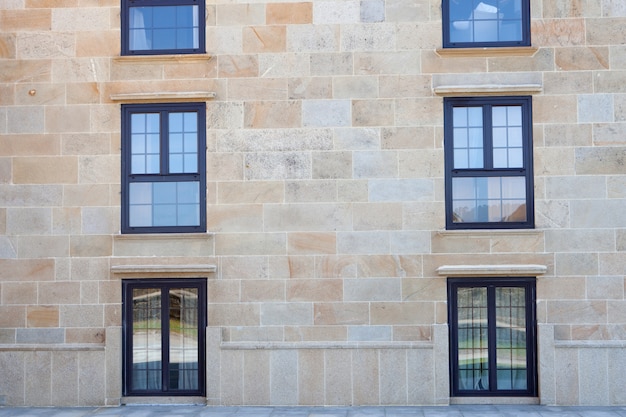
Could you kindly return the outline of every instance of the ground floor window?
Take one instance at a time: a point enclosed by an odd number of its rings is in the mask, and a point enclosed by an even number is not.
[[[122,280],[124,365],[123,369],[124,395],[205,395],[205,339],[206,317],[206,279],[169,279],[135,280]]]
[[[536,332],[535,303],[535,278],[493,279],[449,278],[448,283],[450,339],[451,396],[536,396]]]

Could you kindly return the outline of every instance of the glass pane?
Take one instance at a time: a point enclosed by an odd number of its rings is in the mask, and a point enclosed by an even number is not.
[[[131,385],[134,390],[160,390],[162,382],[162,358],[161,354],[162,348],[161,309],[161,291],[157,288],[137,288],[132,291],[133,310],[132,315],[132,378]]]
[[[195,173],[198,169],[198,149],[197,112],[186,112],[184,113],[170,113],[170,123],[169,128],[170,132],[170,142],[169,146],[170,152],[170,156],[169,167],[170,173]]]
[[[526,351],[526,320],[525,287],[497,287],[496,292],[496,339],[497,386],[500,390],[523,389],[527,388],[526,372],[527,368]]]
[[[458,385],[460,390],[489,390],[488,365],[487,288],[457,288],[457,321],[458,327],[457,344],[459,370],[458,375]]]
[[[458,169],[471,168],[481,168],[484,166],[483,155],[483,139],[482,116],[482,108],[478,107],[455,107],[453,110],[453,147],[455,149],[454,158],[454,168]],[[461,150],[466,150],[466,152],[461,152]]]
[[[199,44],[199,25],[198,6],[186,5],[175,6],[131,7],[129,17],[129,46],[131,50],[179,49],[197,48]]]
[[[194,288],[172,288],[169,293],[170,307],[169,312],[170,334],[170,362],[169,385],[171,390],[189,390],[198,388],[199,363],[198,340],[198,290]]]
[[[159,142],[159,114],[143,114],[137,113],[131,115],[131,173],[136,174],[159,173],[159,168],[160,149]]]
[[[200,191],[199,182],[195,181],[188,182],[159,182],[153,183],[149,182],[133,183],[129,184],[129,227],[168,226],[198,226],[200,222]]]
[[[129,227],[143,227],[152,225],[152,183],[131,183],[129,186]]]
[[[495,168],[520,168],[524,166],[523,155],[523,133],[521,124],[522,120],[522,110],[521,106],[494,106],[492,109],[493,127],[492,131],[493,139],[493,156]]]
[[[450,21],[450,37],[452,42],[479,42],[512,41],[521,40],[522,36],[521,30],[522,24],[522,0],[461,0],[463,1],[449,1]]]
[[[525,201],[526,189],[525,177],[468,177],[464,178],[452,178],[453,222],[513,222],[526,221],[526,205]]]

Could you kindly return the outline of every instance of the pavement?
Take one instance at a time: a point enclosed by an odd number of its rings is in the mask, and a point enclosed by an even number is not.
[[[455,405],[435,407],[382,406],[378,407],[225,407],[182,405],[129,405],[117,407],[72,407],[68,408],[58,407],[43,408],[33,407],[0,407],[0,417],[197,417],[491,417],[499,416],[512,417],[521,416],[544,417],[626,417],[626,406],[608,407],[577,407],[522,405]]]

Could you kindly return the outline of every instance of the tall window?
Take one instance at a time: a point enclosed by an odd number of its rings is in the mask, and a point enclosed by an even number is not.
[[[448,229],[493,228],[534,228],[531,97],[484,97],[480,98],[444,98],[444,126],[446,189],[446,224]]]
[[[530,46],[530,0],[443,0],[442,4],[443,26],[443,45],[450,48],[473,47],[522,46]]]
[[[476,279],[461,278],[448,280],[450,334],[451,396],[537,396],[536,362],[535,299],[535,278],[507,279]]]
[[[194,103],[176,103],[178,104],[138,105],[123,105],[122,111],[122,233],[202,232],[206,231],[206,172],[205,105]]]
[[[205,53],[205,0],[122,0],[121,20],[122,24],[122,55],[175,54]]]
[[[153,280],[122,280],[124,353],[124,395],[205,395],[205,339],[206,317],[206,279],[157,279]]]

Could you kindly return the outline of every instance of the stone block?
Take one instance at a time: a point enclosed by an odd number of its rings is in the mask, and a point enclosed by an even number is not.
[[[212,232],[261,232],[263,228],[263,208],[261,204],[239,204],[235,205],[218,205],[209,207],[207,211],[207,228]]]
[[[585,29],[589,30],[589,24],[585,25],[586,21],[581,18],[574,18],[570,19],[564,19],[534,20],[531,24],[531,32],[533,35],[533,42],[539,45],[556,47],[561,46],[579,46],[585,44]],[[589,36],[587,33],[587,44],[596,45],[599,43],[593,42],[589,42]]]
[[[108,234],[115,234],[120,230],[119,209],[110,207],[83,207],[81,211],[82,225],[82,232],[85,234],[99,234],[103,235]]]
[[[352,369],[353,377],[352,386],[354,402],[363,405],[379,405],[380,401],[380,396],[379,375],[380,371],[379,360],[379,354],[377,350],[354,350],[352,354]]]
[[[548,73],[544,73],[543,92],[549,95],[570,94],[589,94],[593,92],[593,73],[589,71],[564,72],[560,71],[558,72]],[[553,126],[546,126],[546,128],[551,127]],[[580,127],[584,125],[576,125]]]
[[[365,202],[368,200],[367,187],[367,180],[343,180],[337,182],[338,197],[338,201],[343,202]]]
[[[107,56],[107,57],[120,55],[121,35],[119,30],[104,30],[100,31],[92,31],[76,32],[76,57],[82,57]]]
[[[395,107],[393,100],[388,100],[379,99],[375,100],[353,100],[352,105],[352,126],[389,126],[394,124]]]
[[[355,255],[359,254],[363,255],[372,254],[386,254],[390,253],[390,236],[388,231],[366,231],[364,232],[339,232],[337,235],[337,252],[341,254],[351,254]]]
[[[581,390],[579,401],[580,405],[609,404],[608,367],[611,366],[608,362],[608,351],[605,349],[581,349],[579,355],[579,377],[581,381],[586,381],[589,385],[585,384],[585,389]]]
[[[279,342],[284,340],[284,332],[282,326],[247,327],[240,327],[234,327],[226,328],[221,331],[220,339],[224,341],[239,342],[248,342],[271,341]]]
[[[315,179],[328,179],[351,178],[353,169],[352,164],[352,152],[341,152],[330,151],[326,152],[312,152],[312,177]]]
[[[359,2],[351,0],[352,1],[333,1],[313,2],[313,24],[348,24],[358,22],[360,13]]]
[[[286,299],[290,302],[326,302],[341,301],[344,295],[343,280],[333,279],[296,279],[287,281],[286,292]]]
[[[10,106],[6,111],[6,116],[8,121],[6,125],[6,131],[10,134],[18,134],[43,133],[45,129],[44,108],[40,106]]]
[[[268,266],[269,276],[270,279],[309,279],[316,276],[315,271],[315,257],[303,255],[299,256],[290,255],[286,256],[273,256],[269,258]]]
[[[413,254],[407,256],[395,254],[358,256],[356,260],[357,266],[357,272],[356,276],[360,278],[371,278],[378,277],[385,278],[392,277],[399,278],[421,276],[421,256]]]
[[[547,304],[547,319],[549,323],[553,323],[562,324],[566,323],[581,324],[599,324],[606,323],[608,318],[608,311],[606,302],[602,301],[561,300],[557,301],[553,301]]]
[[[38,306],[28,306],[26,314],[27,323],[27,327],[36,328],[55,327],[59,327],[59,310],[58,306],[48,306],[40,305]]]
[[[313,100],[330,99],[332,98],[332,82],[330,77],[305,77],[301,76],[294,78],[290,78],[288,82],[288,95],[289,99]]]
[[[59,306],[60,316],[60,327],[81,327],[102,328],[104,324],[104,305],[74,305],[69,304]]]
[[[25,327],[26,323],[26,306],[20,305],[21,306],[11,305],[0,305],[0,328],[21,328]]]
[[[570,71],[609,70],[609,47],[568,47],[566,48],[555,48],[555,64],[559,70]]]
[[[243,280],[241,283],[241,302],[278,302],[285,301],[285,282],[281,280]]]
[[[51,404],[58,406],[79,406],[78,397],[79,388],[78,384],[79,364],[78,358],[80,356],[75,352],[67,352],[59,351],[52,353],[51,364],[51,384],[53,388],[51,391]]]
[[[269,279],[269,269],[267,256],[262,256],[256,255],[242,257],[237,255],[230,256],[223,256],[219,257],[219,263],[217,271],[222,279]]]
[[[6,282],[2,284],[0,292],[1,296],[0,300],[2,305],[37,304],[37,284],[34,282]]]
[[[275,25],[280,24],[284,25],[307,24],[313,23],[312,22],[313,11],[312,2],[296,2],[292,3],[266,3],[266,25]]]
[[[302,120],[303,126],[315,128],[349,126],[351,125],[351,102],[347,100],[302,100]]]
[[[243,358],[244,356],[242,351],[225,351],[219,355],[221,363],[221,370],[217,372],[220,374],[221,392],[221,396],[222,400],[220,404],[227,405],[238,405],[243,404]]]
[[[349,25],[342,28],[341,41],[341,51],[383,51],[388,50],[389,45],[395,45],[396,41],[395,25],[386,23],[380,23],[376,24]],[[359,12],[357,6],[357,19],[359,18],[358,14]]]
[[[65,329],[59,328],[18,328],[16,334],[16,342],[26,344],[59,344],[65,342]],[[35,373],[38,377],[43,377],[45,374],[41,368],[39,371]],[[39,404],[44,405],[45,403],[41,403]],[[33,375],[31,372],[29,375]]]
[[[4,10],[0,11],[0,27],[2,27],[4,31],[9,32],[42,31],[49,31],[51,28],[52,16],[51,9],[33,9],[25,10],[22,5],[19,9],[11,10]]]
[[[589,276],[586,278],[587,298],[592,299],[609,299],[624,300],[624,279],[620,276]],[[619,302],[616,304],[609,303],[609,318],[612,314],[612,307],[620,304]],[[615,316],[615,322],[619,323],[620,319],[618,318],[620,313],[626,312],[626,308],[623,308],[624,312],[618,312]],[[626,322],[626,318],[622,321]]]
[[[487,60],[482,57],[442,57],[434,51],[422,50],[421,53],[421,70],[422,74],[443,73],[441,74],[460,73],[468,73],[487,72]]]
[[[256,326],[260,325],[260,304],[252,303],[240,303],[238,304],[211,304],[208,308],[208,320],[209,326]]]
[[[434,364],[438,363],[433,352],[436,348],[432,350],[422,349],[406,350],[407,362],[407,404],[425,404],[436,403],[435,393],[438,381],[434,371]]]
[[[623,253],[616,252],[618,253],[599,253],[599,275],[621,275],[626,267],[626,260]]]
[[[359,342],[384,341],[390,341],[392,338],[392,326],[348,326],[348,341]]]
[[[77,183],[78,179],[78,166],[77,159],[71,156],[63,157],[58,156],[56,157],[18,157],[13,159],[13,181],[17,184],[66,184]]]
[[[311,54],[310,59],[311,76],[328,76],[353,75],[353,53],[341,52],[336,52],[334,53],[331,52],[327,53],[319,53]]]
[[[25,353],[17,351],[0,352],[0,367],[3,371],[4,377],[0,381],[0,390],[7,404],[14,404],[20,406],[25,406],[24,389],[25,382],[24,367],[24,359]]]
[[[423,179],[372,179],[368,181],[368,189],[369,201],[374,202],[393,202],[416,201],[428,201],[434,198],[434,191],[432,181]],[[367,166],[367,156],[376,157],[376,154],[371,154],[361,153],[355,156],[355,164],[357,159],[364,168]],[[393,164],[393,158],[396,154],[394,153],[385,153],[387,161],[382,161],[382,163],[387,162],[389,166]],[[368,177],[364,173],[363,177]],[[389,172],[391,176],[391,168]],[[362,157],[362,163],[360,157]]]
[[[296,128],[301,126],[302,109],[300,101],[264,101],[260,102],[246,102],[244,105],[244,127],[253,129],[266,128]]]
[[[258,57],[255,55],[218,55],[218,76],[224,78],[233,78],[256,77],[259,73],[259,68]]]
[[[618,213],[626,207],[626,199],[613,199],[609,200],[578,200],[570,202],[571,218],[574,226],[578,228],[619,228],[626,227],[626,222],[619,216],[609,216],[604,214],[609,213]]]
[[[382,230],[397,230],[402,229],[402,203],[355,203],[353,213],[353,227],[355,231]],[[386,216],[381,216],[380,213],[386,213]]]
[[[286,99],[288,95],[287,80],[283,79],[270,78],[266,79],[250,78],[237,78],[228,81],[228,97],[232,100],[282,100]]]
[[[215,238],[215,252],[217,256],[232,255],[277,255],[286,254],[286,235],[283,233],[242,233],[238,234],[218,234]]]
[[[372,302],[371,307],[370,316],[371,324],[376,325],[404,325],[427,324],[432,324],[434,320],[435,307],[433,302]]]
[[[337,190],[336,181],[330,180],[305,180],[301,181],[290,181],[285,184],[285,202],[292,203],[333,202],[337,200]]]
[[[218,4],[216,8],[216,13],[217,17],[216,24],[219,26],[265,25],[265,5],[261,4],[248,4]]]
[[[443,122],[443,118],[441,110],[441,97],[434,98],[402,98],[395,100],[395,125],[404,126],[424,126],[435,125],[440,126]]]
[[[626,176],[612,176],[607,178],[607,188],[608,188],[607,192],[608,198],[626,198]]]
[[[297,388],[299,404],[325,404],[325,380],[324,361],[325,351],[320,349],[311,349],[309,350],[299,350],[298,359],[298,375]]]
[[[551,199],[602,199],[606,197],[607,193],[607,188],[605,179],[597,176],[580,176],[558,176],[545,178],[546,198]]]
[[[48,208],[8,208],[6,211],[6,233],[10,235],[35,235],[50,234],[52,230],[52,211]]]
[[[237,54],[242,53],[243,49],[242,30],[241,26],[226,26],[214,27],[208,26],[206,29],[206,49],[216,55],[229,54]]]
[[[288,251],[289,254],[301,254],[305,255],[324,254],[331,254],[335,253],[336,247],[336,235],[332,232],[298,232],[296,233],[289,233],[287,237]]]
[[[80,366],[78,374],[78,398],[79,404],[87,406],[93,406],[102,405],[104,397],[106,399],[106,379],[107,371],[105,368],[106,364],[105,357],[105,352],[101,351],[83,351],[79,353],[79,360]]]
[[[614,111],[613,94],[599,94],[580,95],[578,97],[578,121],[582,123],[614,122]]]
[[[381,0],[362,0],[360,3],[360,21],[363,23],[368,23],[383,22],[385,19],[385,2]]]
[[[59,60],[52,60],[52,70],[53,82],[63,83],[82,82],[103,82],[109,80],[126,79],[126,75],[117,71],[118,67],[110,63],[110,58],[100,57],[95,58],[79,58]],[[129,80],[145,79],[144,80],[161,78],[159,71],[159,76],[150,77],[155,74],[150,71],[146,71],[145,66],[128,76]],[[140,70],[142,69],[148,74],[146,75]],[[90,131],[87,128],[86,132]]]
[[[558,276],[587,275],[598,275],[598,259],[596,254],[592,252],[593,253],[556,253],[555,258],[556,273]]]
[[[298,405],[298,393],[296,387],[298,383],[299,375],[297,371],[298,367],[298,358],[299,354],[297,350],[275,350],[270,353],[269,379],[271,380],[270,391],[270,403],[278,405]]]
[[[381,148],[380,139],[380,129],[376,128],[338,128],[334,130],[334,149],[357,150],[376,150]]]
[[[623,174],[626,161],[626,147],[591,147],[589,148],[578,148],[575,153],[576,161],[576,175],[587,174],[600,175]]]
[[[622,146],[626,145],[626,140],[624,137],[624,133],[626,130],[626,123],[601,123],[594,126],[593,142],[595,146]]]
[[[347,330],[345,326],[326,326],[314,325],[312,326],[285,326],[285,333],[284,340],[287,341],[299,342],[304,341],[347,341]]]
[[[352,302],[348,303],[314,303],[314,324],[323,326],[326,325],[362,325],[369,324],[369,307],[367,302]]]
[[[110,29],[110,13],[107,7],[75,7],[71,8],[52,8],[52,24],[51,29],[56,32],[89,31],[107,30]]]
[[[616,300],[610,300],[607,302],[608,310],[608,323],[615,323],[624,324],[626,321],[625,316],[626,318],[626,302],[623,298]],[[618,292],[619,295],[619,289]]]
[[[71,236],[70,241],[70,252],[73,257],[90,257],[111,256],[113,251],[113,240],[111,235],[83,235],[81,236]]]
[[[429,233],[425,231],[393,231],[389,233],[389,242],[390,252],[393,254],[399,254],[410,255],[418,253],[430,253],[431,251],[429,237]]]
[[[93,344],[101,344],[105,343],[106,339],[106,333],[104,328],[89,329],[75,328],[67,328],[66,331],[66,343]]]
[[[303,204],[297,204],[275,205],[265,207],[264,212],[264,227],[266,231],[325,231],[350,230],[352,223],[350,206],[343,204],[320,203],[315,205]]]
[[[336,349],[338,350],[327,350],[324,355],[325,393],[325,405],[350,405],[352,401],[352,388],[351,375],[352,363],[350,350]]]
[[[333,97],[336,99],[372,98],[376,98],[378,95],[378,78],[369,76],[338,76],[333,78]]]
[[[417,326],[403,325],[401,326],[393,326],[392,328],[394,341],[433,341],[433,333],[430,325]]]
[[[406,404],[407,400],[407,369],[406,350],[390,350],[382,350],[379,357],[380,365],[380,402],[384,405],[391,405]]]
[[[394,151],[358,151],[353,153],[353,174],[354,178],[395,178],[398,174],[398,154]]]
[[[243,27],[243,53],[249,53],[286,52],[286,26],[259,26]]]
[[[358,301],[362,302],[373,301],[400,301],[402,298],[402,280],[390,278],[361,278],[357,279],[343,279],[344,293],[343,297],[344,301]]]
[[[340,33],[338,25],[296,25],[287,27],[287,52],[340,52]]]
[[[540,277],[537,282],[537,298],[543,300],[583,300],[587,298],[585,280],[585,278],[581,276],[566,276],[550,277]]]
[[[271,384],[273,385],[270,374],[270,356],[274,353],[270,351],[243,351],[243,404],[246,405],[261,405],[270,404],[270,396]]]
[[[432,94],[431,77],[426,75],[406,75],[384,75],[379,77],[379,96],[383,98],[412,97],[430,97]],[[418,127],[413,130],[422,133],[413,138],[410,148],[416,147],[416,142],[421,144],[422,135],[432,128],[422,127]],[[406,128],[400,127],[391,128],[392,129],[401,130]],[[359,54],[356,58],[360,60],[361,56]]]
[[[612,45],[617,43],[615,41],[616,37],[624,36],[624,22],[626,22],[626,16],[622,15],[618,17],[609,17],[585,19],[585,25],[584,29],[581,33],[586,37],[587,44],[592,45]]]
[[[261,305],[260,315],[261,325],[313,325],[313,304],[302,302],[294,303],[265,303]]]
[[[18,236],[17,241],[17,253],[19,258],[38,258],[61,257],[65,257],[69,255],[69,243],[66,236],[27,235],[25,236]]]
[[[305,53],[299,54],[269,53],[259,55],[259,72],[264,77],[281,77],[285,78],[304,77],[310,76],[309,54]],[[291,79],[288,79],[289,87],[289,93],[290,99],[292,94]]]
[[[402,280],[402,287],[401,300],[408,301],[447,301],[447,292],[445,283],[442,279],[434,278],[406,278]],[[418,330],[422,331],[421,326]]]
[[[597,93],[605,93],[609,94],[626,93],[626,87],[624,83],[626,79],[626,71],[609,71],[605,72],[599,73],[594,78],[594,91]]]
[[[17,54],[16,45],[16,33],[4,33],[0,35],[0,58],[5,59],[15,59]]]
[[[42,406],[49,405],[51,400],[51,356],[52,352],[48,351],[36,351],[26,353],[24,359],[24,375],[37,375],[37,378],[25,378],[24,389],[24,401],[31,406]],[[61,329],[44,329],[43,332],[63,331]],[[40,329],[21,329],[33,333]]]

